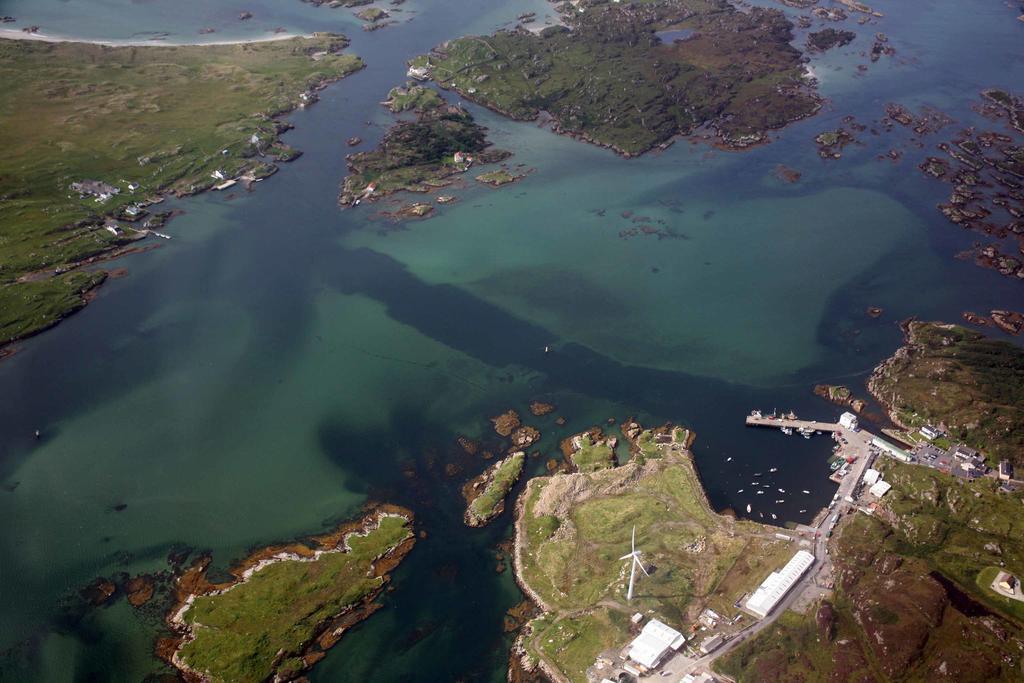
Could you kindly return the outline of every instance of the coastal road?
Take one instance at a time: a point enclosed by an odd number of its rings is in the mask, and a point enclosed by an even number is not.
[[[670,680],[675,681],[685,675],[708,671],[712,662],[726,654],[771,626],[779,617],[801,600],[808,591],[813,591],[820,596],[831,584],[833,566],[827,550],[828,538],[827,531],[832,519],[837,513],[842,516],[856,509],[854,505],[847,502],[845,498],[852,495],[872,459],[870,447],[872,435],[862,430],[855,431],[834,426],[840,447],[836,454],[846,457],[852,456],[856,459],[849,472],[841,481],[837,491],[838,497],[820,518],[816,526],[807,528],[804,534],[813,533],[812,547],[815,563],[811,570],[801,578],[768,616],[753,623],[742,629],[715,651],[696,660],[678,654],[661,668],[670,673]]]

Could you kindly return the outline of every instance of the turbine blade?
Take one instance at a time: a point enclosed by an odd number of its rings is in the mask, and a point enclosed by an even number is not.
[[[636,529],[635,524],[632,529],[631,548],[631,549],[634,553],[636,551],[635,544],[635,533]]]
[[[621,557],[620,560],[631,559],[629,558],[634,557],[633,553],[631,553]]]
[[[634,561],[637,567],[638,566],[645,575],[649,577],[650,575],[644,567],[642,562],[640,561],[638,557],[634,556]]]

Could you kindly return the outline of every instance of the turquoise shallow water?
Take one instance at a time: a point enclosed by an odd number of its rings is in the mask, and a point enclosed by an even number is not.
[[[149,654],[159,615],[135,612],[122,603],[83,614],[73,608],[75,591],[98,575],[159,570],[174,546],[210,550],[221,568],[256,545],[318,531],[354,513],[367,499],[410,505],[427,536],[397,573],[384,610],[349,634],[315,671],[314,680],[502,680],[508,643],[500,616],[521,598],[509,576],[494,573],[494,546],[509,533],[507,516],[482,531],[462,527],[458,488],[485,464],[458,452],[455,435],[488,436],[487,417],[537,398],[553,400],[570,423],[557,429],[551,417],[532,420],[546,435],[530,471],[538,474],[560,438],[610,417],[682,421],[698,430],[697,459],[712,501],[718,508],[746,506],[737,483],[769,463],[779,466],[777,485],[813,494],[772,508],[783,520],[799,520],[833,494],[825,479],[828,441],[795,439],[738,427],[750,407],[794,408],[801,414],[833,419],[837,411],[809,396],[812,383],[840,378],[854,385],[900,342],[895,322],[908,315],[955,320],[961,311],[1020,306],[1020,286],[952,257],[975,240],[947,224],[934,208],[946,189],[916,172],[918,150],[904,134],[864,135],[839,161],[820,161],[810,140],[851,112],[865,125],[882,116],[885,101],[936,105],[966,125],[977,119],[969,107],[980,87],[1024,83],[1019,24],[1000,3],[875,3],[887,16],[849,46],[812,62],[830,103],[819,116],[786,129],[769,145],[737,155],[681,142],[663,153],[631,160],[474,108],[498,145],[515,151],[514,161],[536,170],[519,184],[499,190],[466,185],[435,218],[397,228],[373,218],[374,208],[338,211],[334,199],[352,134],[373,142],[390,120],[377,103],[403,76],[405,59],[453,36],[489,30],[542,3],[406,3],[413,20],[369,35],[353,29],[347,11],[267,1],[217,4],[225,29],[261,31],[257,20],[299,31],[345,29],[369,68],[325,91],[321,103],[294,116],[289,141],[307,154],[249,194],[203,196],[180,203],[186,213],[168,226],[174,240],[121,263],[131,274],[104,287],[97,302],[0,365],[0,392],[13,399],[0,412],[0,679],[134,681],[162,669]],[[192,35],[206,3],[5,2],[1,11],[51,30],[97,38],[125,38],[142,29]],[[898,51],[858,76],[856,67],[876,30],[887,32]],[[784,185],[772,172],[780,162],[804,172],[798,184]],[[674,238],[619,235],[642,224],[673,231]],[[875,159],[892,146],[907,151],[900,165]],[[251,28],[232,23],[242,8],[254,12]],[[886,310],[877,322],[863,315],[874,304]]]

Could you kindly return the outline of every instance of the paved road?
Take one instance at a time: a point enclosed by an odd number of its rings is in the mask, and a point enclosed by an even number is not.
[[[833,425],[841,447],[837,454],[856,458],[851,470],[842,480],[837,491],[839,497],[828,512],[820,517],[817,526],[807,528],[805,535],[813,533],[812,552],[816,560],[814,566],[790,591],[768,616],[753,623],[738,632],[717,650],[696,660],[678,655],[663,666],[661,670],[670,672],[668,679],[674,683],[687,674],[710,670],[711,663],[769,627],[783,614],[802,598],[807,591],[815,591],[816,595],[831,585],[833,566],[827,550],[828,528],[836,513],[843,515],[855,509],[855,505],[846,502],[845,498],[852,494],[872,460],[870,446],[872,435],[861,430],[853,431]],[[660,675],[656,674],[649,678],[657,679]]]

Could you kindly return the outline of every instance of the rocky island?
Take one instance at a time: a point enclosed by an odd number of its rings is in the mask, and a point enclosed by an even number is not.
[[[636,3],[565,3],[559,6],[563,25],[548,27],[538,32],[518,28],[483,37],[472,36],[450,41],[412,62],[412,70],[465,97],[518,120],[534,120],[544,111],[552,115],[556,130],[613,149],[626,156],[637,155],[705,127],[713,130],[719,143],[737,149],[766,141],[768,131],[815,113],[821,104],[805,77],[801,52],[790,45],[793,25],[778,10],[757,8],[742,13],[726,0],[695,3],[679,0]],[[686,40],[662,41],[659,31],[689,31]]]
[[[508,152],[491,148],[484,130],[464,108],[447,104],[434,92],[432,97],[414,86],[410,89],[393,89],[387,105],[394,110],[414,109],[419,113],[415,121],[398,121],[385,135],[378,148],[372,151],[349,154],[347,158],[350,174],[343,182],[339,202],[342,206],[353,206],[365,201],[374,201],[399,191],[427,192],[450,184],[450,177],[464,172],[477,163],[484,164],[500,161],[510,156]]]
[[[526,457],[525,451],[516,451],[505,458],[496,462],[478,477],[466,484],[463,491],[467,504],[464,520],[467,525],[472,527],[483,526],[502,513],[505,507],[505,499],[521,475]]]
[[[945,217],[954,224],[986,235],[994,240],[989,244],[976,246],[973,255],[976,263],[1019,281],[1024,280],[1024,153],[1024,99],[1012,93],[995,89],[982,91],[982,103],[975,108],[987,119],[1005,124],[1004,130],[979,130],[972,128],[962,130],[956,138],[939,144],[937,148],[949,158],[929,156],[919,167],[923,173],[951,185],[949,200],[937,206]],[[1007,240],[1016,241],[1016,253],[1007,253]]]
[[[0,136],[5,152],[0,162],[3,184],[0,251],[0,345],[37,333],[86,305],[88,292],[104,281],[103,273],[75,270],[82,265],[122,251],[146,234],[145,208],[167,194],[191,194],[249,178],[255,180],[277,170],[271,160],[292,158],[295,153],[278,141],[288,126],[279,116],[316,100],[318,89],[363,67],[358,57],[342,53],[349,41],[338,35],[318,34],[312,37],[238,45],[114,47],[82,43],[0,40],[0,108],[6,113]]]
[[[306,542],[259,549],[230,571],[234,578],[226,583],[211,583],[206,576],[208,560],[195,566],[178,579],[178,599],[167,620],[179,637],[160,643],[159,652],[190,681],[235,683],[294,680],[325,656],[325,652],[339,640],[345,631],[380,608],[374,601],[390,580],[388,574],[409,552],[416,540],[410,528],[412,514],[401,508],[381,505],[358,521]]]

